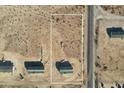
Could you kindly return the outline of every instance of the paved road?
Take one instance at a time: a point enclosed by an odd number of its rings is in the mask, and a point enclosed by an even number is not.
[[[87,63],[88,68],[87,66],[88,78],[87,86],[88,85],[87,87],[90,88],[94,87],[93,86],[93,40],[94,42],[93,38],[94,34],[93,36],[94,25],[93,22],[94,24],[94,19],[93,6],[91,5],[89,6],[88,7],[88,28],[87,41],[88,42],[87,45],[88,49],[87,47],[88,51],[87,49],[87,59],[88,65]]]

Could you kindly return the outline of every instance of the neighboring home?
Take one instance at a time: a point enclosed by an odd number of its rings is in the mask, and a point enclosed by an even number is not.
[[[56,63],[56,67],[61,74],[64,74],[73,73],[73,68],[69,61],[68,61],[60,60],[62,61],[57,61]]]
[[[24,63],[26,70],[27,68],[28,73],[43,73],[44,71],[44,66],[42,62],[40,61],[25,61]]]
[[[10,61],[6,60],[4,61],[0,61],[0,72],[13,72],[13,63]]]
[[[110,38],[124,38],[124,30],[120,27],[110,27],[112,28],[107,28],[107,33]]]

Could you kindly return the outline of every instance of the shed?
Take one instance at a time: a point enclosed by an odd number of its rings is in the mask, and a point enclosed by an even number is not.
[[[112,28],[107,28],[107,33],[110,38],[124,38],[124,30],[120,27],[110,27]]]
[[[56,67],[61,74],[73,73],[73,68],[69,61],[65,61],[63,60],[61,61],[57,61],[56,63]]]
[[[27,68],[28,73],[43,73],[44,71],[44,66],[42,62],[40,61],[25,61],[24,63],[26,70]]]
[[[10,61],[6,60],[4,61],[0,61],[0,72],[12,72],[13,68],[13,63]]]

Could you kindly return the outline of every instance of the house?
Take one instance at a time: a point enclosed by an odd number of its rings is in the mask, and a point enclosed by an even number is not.
[[[27,69],[28,73],[43,73],[44,71],[44,66],[42,62],[40,61],[25,61],[24,64],[25,68]]]
[[[60,60],[62,61],[57,61],[56,63],[56,67],[61,74],[73,73],[73,68],[69,61]]]

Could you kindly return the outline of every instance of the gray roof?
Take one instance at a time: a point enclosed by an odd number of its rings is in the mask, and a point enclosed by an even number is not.
[[[124,36],[124,30],[120,27],[110,27],[112,28],[107,28],[107,33],[109,37],[119,38],[123,38]]]
[[[12,72],[13,64],[11,61],[6,60],[4,61],[0,61],[0,72]]]
[[[69,61],[59,61],[57,62],[56,63],[56,67],[59,71],[64,73],[65,72],[71,72],[72,73],[73,72],[73,68]]]
[[[44,68],[44,66],[42,62],[38,61],[25,61],[24,64],[25,66],[29,73],[30,72],[34,73],[37,72],[38,73],[43,72]]]

